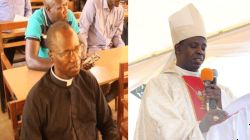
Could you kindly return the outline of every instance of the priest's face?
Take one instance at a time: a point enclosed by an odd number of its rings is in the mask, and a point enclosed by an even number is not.
[[[197,72],[199,68],[203,62],[205,58],[205,52],[207,44],[207,42],[205,38],[200,36],[195,36],[197,37],[192,37],[184,40],[179,43],[175,46],[175,51],[177,59],[177,66],[190,71]]]
[[[55,74],[61,78],[65,79],[69,79],[79,74],[80,68],[80,51],[82,46],[80,45],[79,40],[75,32],[70,28],[71,29],[62,30],[58,32],[57,37],[57,45],[55,49],[53,49],[52,54],[52,58],[54,65]]]

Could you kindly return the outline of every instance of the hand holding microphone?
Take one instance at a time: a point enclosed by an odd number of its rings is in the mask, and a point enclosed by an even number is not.
[[[211,126],[212,126],[217,123],[219,123],[223,121],[227,118],[227,114],[225,111],[221,110],[219,110],[219,108],[221,109],[222,108],[221,101],[221,92],[220,88],[216,85],[217,81],[216,82],[218,74],[216,70],[208,69],[210,68],[206,68],[202,70],[201,75],[201,80],[203,81],[204,85],[204,89],[205,101],[207,108],[207,113],[202,120],[199,125],[201,131],[203,132],[207,132]]]
[[[215,75],[213,70],[208,68],[204,68],[201,73],[201,78],[204,83],[204,88],[205,94],[204,92],[205,97],[205,101],[207,108],[207,110],[213,110],[218,108],[222,108],[221,105],[221,92],[220,88],[216,85],[216,79],[217,71]]]

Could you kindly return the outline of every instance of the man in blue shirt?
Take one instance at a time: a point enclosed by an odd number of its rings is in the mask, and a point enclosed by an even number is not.
[[[44,0],[44,8],[35,11],[35,12],[30,18],[28,22],[28,24],[25,35],[26,39],[26,60],[28,68],[36,70],[47,70],[51,67],[52,63],[48,57],[48,49],[45,44],[47,31],[50,26],[57,21],[67,21],[73,29],[77,34],[79,33],[79,29],[77,23],[77,22],[72,11],[68,10],[68,1],[66,0]]]

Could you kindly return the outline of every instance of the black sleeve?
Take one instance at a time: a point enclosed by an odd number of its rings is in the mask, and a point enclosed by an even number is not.
[[[101,132],[103,140],[119,140],[119,131],[118,131],[116,123],[113,121],[112,116],[112,112],[102,92],[102,91],[99,86],[96,80],[95,81],[96,102],[97,120],[97,127]]]
[[[28,96],[25,103],[24,108],[22,119],[21,137],[21,140],[42,140],[41,127],[41,119],[39,116],[39,112],[41,111],[41,107],[38,105],[40,101],[39,101],[38,97],[33,94],[32,91],[31,91]]]

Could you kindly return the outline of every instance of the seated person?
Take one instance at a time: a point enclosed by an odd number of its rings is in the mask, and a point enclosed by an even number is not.
[[[112,48],[113,47],[118,47],[125,46],[125,45],[121,37],[122,31],[123,33],[124,16],[124,12],[123,8],[119,6],[120,2],[120,0],[88,0],[85,5],[82,11],[80,19],[80,40],[86,44],[84,45],[88,47],[88,55],[90,55],[98,51]]]
[[[79,29],[77,23],[77,22],[72,11],[68,10],[68,1],[66,0],[44,0],[44,8],[35,11],[28,21],[28,23],[25,35],[26,37],[26,60],[28,68],[36,70],[48,70],[51,66],[52,63],[48,57],[48,48],[45,43],[46,37],[47,32],[51,25],[57,21],[67,21],[73,29],[77,34],[79,33]]]
[[[88,0],[85,5],[82,11],[80,19],[80,32],[79,37],[82,43],[83,41],[86,47],[87,45],[88,51],[89,56],[98,51],[104,50],[116,47],[120,47],[125,46],[125,44],[121,36],[123,32],[124,16],[124,10],[120,5],[120,0]],[[106,84],[101,87],[105,96],[108,102],[116,97],[118,92],[118,81],[113,81],[113,82]]]
[[[97,81],[93,75],[87,71],[83,70],[80,70],[80,54],[79,50],[80,44],[77,35],[67,22],[63,21],[59,21],[51,26],[47,35],[47,45],[49,49],[49,56],[53,66],[47,72],[30,91],[25,103],[22,120],[21,140],[50,139],[51,140],[73,140],[77,139],[82,140],[89,140],[98,139],[97,129],[100,130],[103,139],[112,140],[119,140],[119,134],[116,125],[112,119],[112,113],[101,91]]]

